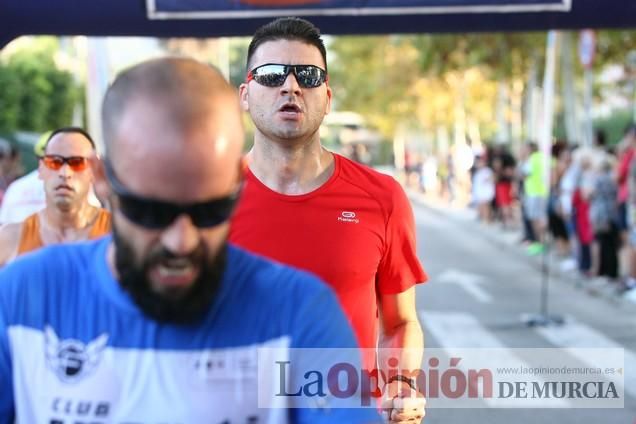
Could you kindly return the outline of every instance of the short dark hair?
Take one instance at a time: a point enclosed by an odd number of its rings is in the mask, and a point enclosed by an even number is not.
[[[47,148],[49,143],[53,137],[59,134],[68,133],[72,133],[79,134],[85,137],[89,142],[94,150],[96,150],[96,146],[94,141],[88,132],[82,128],[76,127],[70,126],[72,127],[64,127],[53,130],[49,136],[44,146],[43,151],[45,152]]]
[[[307,20],[295,17],[287,17],[283,18],[279,18],[257,29],[249,45],[246,64],[247,70],[250,70],[250,62],[257,49],[263,44],[269,41],[284,40],[291,40],[300,41],[315,46],[320,52],[322,56],[326,71],[327,69],[327,60],[326,49],[318,28]]]

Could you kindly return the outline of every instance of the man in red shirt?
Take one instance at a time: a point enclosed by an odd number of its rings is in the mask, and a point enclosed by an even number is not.
[[[306,20],[284,17],[257,29],[248,50],[246,82],[240,86],[240,98],[244,109],[249,112],[255,125],[254,146],[247,156],[248,169],[242,198],[231,224],[230,240],[251,251],[317,274],[334,289],[355,330],[362,349],[380,348],[379,363],[383,368],[385,348],[406,349],[400,356],[400,368],[414,370],[421,367],[423,339],[415,304],[415,284],[424,282],[427,278],[417,257],[413,214],[405,193],[394,179],[324,149],[320,144],[319,127],[324,117],[330,110],[332,93],[328,84],[325,48],[318,29]],[[424,399],[419,398],[414,406],[404,407],[403,399],[395,398],[388,403],[387,410],[391,422],[419,421],[424,414]],[[390,393],[405,392],[412,394],[416,384],[411,379],[402,376],[388,380]],[[372,357],[366,357],[366,366],[372,366]],[[379,322],[382,330],[378,342]]]

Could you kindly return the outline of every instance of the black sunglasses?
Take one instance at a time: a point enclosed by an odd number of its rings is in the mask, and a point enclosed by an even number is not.
[[[254,80],[259,84],[268,87],[278,87],[284,84],[290,72],[293,72],[300,87],[305,88],[316,88],[328,81],[328,76],[326,71],[317,66],[311,65],[295,65],[273,64],[270,63],[259,66],[248,72],[246,80],[248,82]]]
[[[104,163],[107,178],[113,191],[118,197],[120,210],[127,219],[136,224],[149,229],[164,229],[173,223],[179,215],[185,214],[189,216],[196,227],[203,228],[209,228],[214,227],[230,219],[240,193],[240,188],[228,196],[194,204],[180,204],[145,198],[130,192],[117,178],[110,162],[106,159]]]

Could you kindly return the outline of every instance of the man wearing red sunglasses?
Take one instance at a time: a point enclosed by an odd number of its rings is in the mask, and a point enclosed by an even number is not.
[[[424,414],[424,399],[417,396],[414,378],[421,366],[423,337],[415,306],[415,285],[427,279],[416,254],[414,217],[404,191],[394,179],[331,152],[321,146],[319,129],[324,117],[331,109],[332,91],[328,84],[326,51],[318,29],[308,21],[296,18],[281,18],[257,29],[248,49],[246,82],[240,85],[240,99],[244,110],[249,112],[255,125],[254,146],[247,156],[248,168],[244,192],[232,222],[230,240],[254,252],[317,274],[332,286],[356,332],[360,345],[367,350],[365,365],[371,369],[375,368],[375,348],[379,346],[378,361],[381,368],[387,367],[388,353],[397,349],[401,367],[411,373],[387,378],[385,392],[418,398],[410,403],[391,395],[386,401],[386,414],[390,422],[419,422]]]
[[[81,128],[73,127],[65,127],[53,131],[47,141],[43,156],[39,158],[39,176],[44,186],[46,205],[44,209],[26,218],[23,222],[6,225],[0,229],[0,266],[5,264],[18,256],[45,246],[59,243],[91,239],[100,237],[110,232],[110,213],[105,209],[91,205],[89,201],[93,179],[89,158],[95,154],[95,145],[90,135]]]

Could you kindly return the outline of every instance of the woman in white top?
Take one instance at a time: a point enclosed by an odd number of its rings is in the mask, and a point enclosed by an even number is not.
[[[495,196],[495,180],[493,171],[488,166],[487,161],[485,156],[479,156],[476,160],[476,170],[473,179],[473,200],[477,206],[480,220],[487,222],[491,222],[491,204]]]

